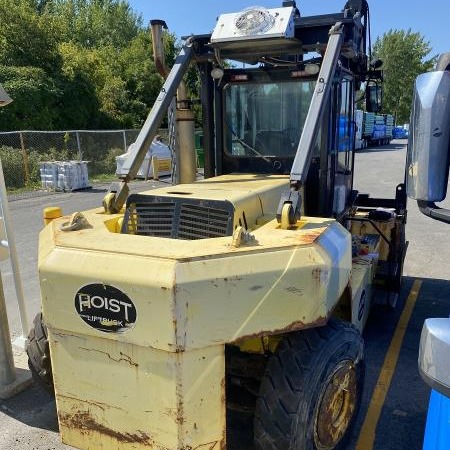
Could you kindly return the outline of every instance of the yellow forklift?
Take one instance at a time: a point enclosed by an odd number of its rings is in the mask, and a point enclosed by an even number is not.
[[[187,38],[170,72],[165,67],[161,38],[164,21],[152,21],[155,63],[167,79],[122,169],[127,173],[107,194],[101,207],[62,218],[57,209],[50,211],[40,236],[39,261],[42,313],[36,317],[27,346],[32,371],[55,392],[61,437],[64,442],[79,449],[213,450],[243,448],[238,442],[233,448],[232,413],[237,410],[250,415],[255,450],[335,450],[344,447],[358,411],[364,379],[364,347],[361,335],[376,289],[385,291],[388,304],[395,307],[405,253],[406,198],[404,184],[399,184],[392,198],[377,199],[353,190],[356,91],[365,86],[368,110],[378,111],[381,75],[378,62],[371,62],[367,51],[369,6],[365,0],[349,0],[340,13],[303,17],[294,1],[285,1],[279,9],[254,8],[220,16],[212,33]],[[176,185],[129,195],[128,184],[135,176],[166,113],[169,117]],[[182,78],[192,64],[198,68],[201,83],[204,159],[204,179],[196,180],[192,102]]]

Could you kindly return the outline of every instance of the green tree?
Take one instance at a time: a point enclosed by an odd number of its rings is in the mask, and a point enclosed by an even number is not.
[[[0,111],[0,126],[2,130],[21,129],[47,129],[140,127],[158,94],[163,82],[154,65],[150,30],[142,25],[142,17],[133,11],[126,0],[0,0],[0,15],[2,22],[0,29],[0,79],[15,100],[13,105]],[[171,66],[176,53],[176,39],[173,34],[165,33],[166,60]]]
[[[63,96],[62,91],[52,78],[46,74],[43,69],[36,67],[12,67],[0,66],[0,82],[15,101],[6,108],[0,108],[0,122],[4,130],[37,129],[51,129],[57,120],[58,114],[57,106]]]
[[[429,56],[432,49],[429,44],[420,33],[414,32],[410,30],[391,30],[380,37],[378,37],[373,47],[373,56],[384,61],[383,67],[384,73],[383,98],[383,112],[392,114],[395,116],[397,123],[404,123],[409,121],[413,90],[414,80],[421,73],[428,71],[433,67],[436,57]]]
[[[49,73],[58,71],[61,64],[61,59],[58,50],[58,36],[59,30],[56,21],[37,15],[32,0],[1,0],[0,7],[1,26],[0,31],[0,64],[11,66],[29,66],[41,68]]]
[[[73,42],[85,48],[97,48],[105,46],[112,46],[116,48],[123,48],[136,36],[142,27],[142,17],[133,11],[127,1],[121,0],[47,0],[42,8],[42,2],[38,2],[37,9],[42,10],[44,17],[52,17],[57,19],[60,24],[64,42]]]

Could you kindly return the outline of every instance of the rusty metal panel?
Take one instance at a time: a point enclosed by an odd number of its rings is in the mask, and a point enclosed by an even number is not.
[[[268,251],[262,236],[255,232],[258,243],[255,252],[213,259],[185,262],[177,265],[175,302],[177,326],[177,341],[181,348],[195,348],[217,342],[233,342],[237,340],[270,334],[276,334],[324,324],[348,282],[351,268],[349,234],[339,225],[335,223],[322,233],[329,234],[334,246],[333,251],[325,238],[319,243],[274,251]]]
[[[351,240],[348,231],[331,219],[306,218],[290,230],[281,230],[275,219],[252,231],[253,239],[237,247],[232,246],[232,236],[190,241],[113,233],[108,223],[120,216],[104,215],[100,209],[83,213],[91,227],[72,232],[61,232],[60,226],[67,218],[56,219],[42,231],[40,241],[39,266],[43,310],[49,331],[59,421],[64,442],[82,449],[121,449],[185,450],[189,448],[225,449],[224,344],[252,337],[278,333],[324,324],[350,279],[351,263]]]
[[[50,330],[51,348],[59,424],[63,442],[81,449],[96,449],[121,450],[125,449],[180,450],[190,448],[221,448],[225,441],[224,369],[223,346],[218,346],[182,353],[171,353],[101,338],[86,337]]]

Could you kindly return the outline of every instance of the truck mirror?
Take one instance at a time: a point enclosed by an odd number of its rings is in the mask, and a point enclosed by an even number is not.
[[[432,318],[425,321],[422,331],[419,352],[419,370],[422,377],[427,384],[433,389],[450,398],[450,372],[447,370],[450,365],[450,319],[446,318]]]
[[[379,84],[375,83],[376,84],[367,84],[366,89],[366,112],[380,113],[382,106],[382,89]]]
[[[450,159],[449,155],[450,131],[448,120],[450,116],[450,72],[440,71],[435,71],[419,75],[415,83],[411,119],[407,157],[407,193],[409,197],[419,200],[430,202],[440,202],[446,198]]]

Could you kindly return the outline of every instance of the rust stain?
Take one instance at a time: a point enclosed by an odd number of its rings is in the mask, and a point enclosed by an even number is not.
[[[285,239],[291,239],[295,240],[298,244],[303,245],[307,245],[312,243],[328,228],[326,227],[321,227],[311,230],[302,230],[301,232],[286,236]]]
[[[317,433],[321,446],[329,448],[334,447],[346,432],[355,411],[357,394],[357,379],[353,364],[349,364],[338,369],[334,374],[325,391],[321,400],[317,418]]]
[[[123,411],[123,408],[97,401],[82,399],[83,403],[94,406],[104,411],[107,409],[115,409]],[[59,397],[77,402],[80,401],[80,398],[74,394],[70,395],[61,395],[60,393]]]
[[[221,383],[221,405],[224,407],[226,407],[226,395],[225,382],[225,378],[222,378]]]
[[[111,356],[108,352],[101,351],[101,350],[85,348],[86,347],[79,347],[79,349],[91,352],[99,353],[105,355],[111,360],[117,362],[125,362],[132,366],[137,367],[135,368],[139,367],[139,364],[133,361],[130,356],[125,354],[122,352],[120,352],[120,356],[119,358],[115,358]]]
[[[177,404],[176,407],[176,411],[174,411],[175,421],[179,426],[179,431],[180,433],[181,427],[184,423],[184,404],[183,383],[181,377],[181,372],[183,364],[182,360],[177,347],[176,364],[176,369],[177,373],[176,378],[176,400]]]
[[[211,442],[203,444],[201,444],[195,447],[189,446],[184,446],[180,449],[183,450],[212,450],[216,448],[216,444],[220,441],[211,441]]]
[[[68,428],[79,430],[82,434],[87,434],[91,432],[97,432],[115,439],[120,442],[125,443],[135,443],[144,444],[150,446],[154,446],[155,442],[148,434],[140,430],[136,430],[135,432],[121,432],[112,429],[103,424],[99,423],[90,413],[89,411],[80,411],[74,414],[69,414],[65,413],[59,414],[59,419],[61,424]]]
[[[243,340],[259,338],[264,336],[282,334],[305,329],[318,327],[326,325],[328,318],[327,316],[321,316],[311,322],[306,323],[302,321],[297,321],[293,322],[285,327],[278,329],[270,330],[266,330],[251,334],[246,335],[238,338],[234,342],[238,343]]]
[[[212,442],[201,444],[193,448],[189,446],[182,450],[203,450],[201,449],[208,450],[214,450],[219,441],[212,441]]]
[[[173,421],[179,425],[181,425],[184,423],[184,419],[177,408],[166,408],[165,411],[165,415],[171,419],[173,419]]]

